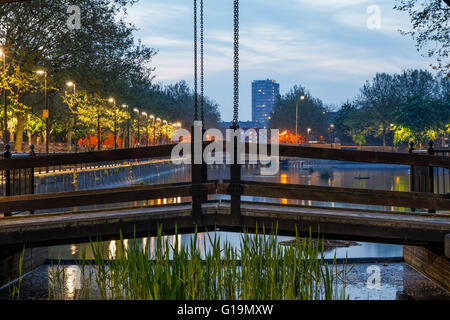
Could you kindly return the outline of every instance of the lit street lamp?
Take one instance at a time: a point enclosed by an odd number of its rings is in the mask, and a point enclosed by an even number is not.
[[[301,101],[305,100],[305,96],[303,95],[301,95],[297,101],[296,104],[296,139],[295,144],[298,144],[298,107],[299,101]]]
[[[47,88],[47,72],[44,70],[38,70],[35,72],[39,75],[43,75],[44,77],[45,88],[44,86],[45,94],[45,107],[44,116],[46,119],[46,152],[48,155],[49,151],[49,142],[50,138],[49,121],[48,99]]]
[[[307,129],[308,135],[309,142],[311,139],[311,133],[312,129],[310,128]]]
[[[109,98],[109,102],[114,104],[114,149],[117,149],[117,115],[116,102],[114,98]]]
[[[148,140],[149,136],[148,131],[148,114],[146,112],[142,112],[142,115],[145,116],[146,120],[145,124],[146,132],[146,141],[145,145],[148,146]]]
[[[158,118],[157,117],[156,122],[160,123],[159,124],[160,127],[161,124],[161,120],[162,119]],[[161,134],[159,134],[158,139],[159,139],[158,146],[161,142]],[[155,130],[156,132],[156,128],[155,126]]]
[[[127,135],[126,148],[129,148],[130,146],[130,121],[131,115],[129,113],[128,109],[129,109],[128,105],[124,104],[121,106],[126,109],[127,109],[128,114],[127,121]]]
[[[77,130],[76,132],[77,124],[77,105],[75,105],[74,116],[74,122],[73,135],[72,140],[76,141],[75,142],[75,152],[77,152]],[[76,100],[76,85],[74,82],[70,81],[69,81],[65,84],[69,87],[73,87],[73,94]],[[69,152],[71,149],[72,141],[70,141]]]
[[[331,124],[330,127],[331,144],[331,148],[333,148],[334,138],[334,126],[335,128],[334,124]]]
[[[165,124],[165,130],[166,128],[165,137],[164,139],[167,144],[167,139],[168,141],[167,136],[167,130],[168,122],[165,120],[163,120],[163,124]]]
[[[155,117],[154,115],[150,115],[149,117],[152,121],[153,127],[153,145],[155,145],[155,120],[156,122]]]
[[[134,108],[136,109],[132,110],[138,114],[137,117],[138,131],[137,144],[139,147],[140,141],[140,110],[138,108]]]

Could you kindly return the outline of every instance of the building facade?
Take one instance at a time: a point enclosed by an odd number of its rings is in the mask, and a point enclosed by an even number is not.
[[[279,84],[274,80],[268,80],[256,80],[252,82],[252,121],[259,123],[262,128],[267,128],[273,108],[278,104],[279,100]]]

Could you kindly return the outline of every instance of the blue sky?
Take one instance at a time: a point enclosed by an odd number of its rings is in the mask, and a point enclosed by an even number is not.
[[[429,68],[431,60],[423,57],[416,50],[414,41],[408,36],[402,36],[397,29],[407,30],[410,26],[408,14],[393,10],[394,0],[241,0],[240,15],[240,62],[241,66],[240,93],[240,120],[251,120],[251,81],[270,78],[279,81],[282,95],[297,83],[303,85],[316,97],[322,99],[324,103],[336,106],[356,96],[363,83],[373,77],[376,72],[397,72],[409,68]],[[128,20],[139,28],[136,37],[146,45],[159,49],[158,55],[153,59],[152,66],[156,67],[156,82],[167,84],[185,80],[193,87],[193,0],[141,0],[128,10]],[[233,82],[233,0],[205,0],[205,93],[219,104],[223,120],[228,121],[232,120]],[[374,13],[372,5],[380,9],[380,29],[369,28],[367,22]]]

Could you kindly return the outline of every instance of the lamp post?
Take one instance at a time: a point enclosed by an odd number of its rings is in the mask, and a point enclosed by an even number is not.
[[[4,112],[3,123],[4,131],[3,135],[4,145],[6,149],[6,146],[9,142],[9,135],[7,121],[7,92],[5,87],[3,90],[3,96]],[[5,77],[6,75],[6,52],[2,49],[0,47],[0,56],[2,57],[3,67],[3,73]]]
[[[164,141],[166,144],[168,140],[167,137],[167,130],[168,122],[165,120],[163,120],[163,123],[165,126],[166,131],[165,129],[165,136]]]
[[[298,108],[299,102],[305,100],[305,96],[303,95],[301,95],[297,101],[296,104],[296,139],[295,144],[298,144]]]
[[[175,123],[172,124],[173,128],[173,131],[176,131],[177,129],[177,124]],[[171,143],[175,142],[173,140],[173,134],[171,140],[170,138],[170,143]]]
[[[100,122],[101,112],[100,108],[98,108],[97,121],[97,125],[98,141],[98,151],[102,150],[101,149],[102,140],[101,133],[101,129]]]
[[[158,144],[158,145],[161,144],[161,132],[158,136],[158,141],[159,139]],[[160,126],[161,124],[161,120],[162,119],[158,118],[157,117],[156,122],[158,122]],[[156,125],[155,128],[156,130]]]
[[[155,122],[156,120],[154,115],[150,115],[149,117],[152,121],[153,127],[153,138],[152,141],[154,146],[155,144]]]
[[[116,102],[114,98],[109,98],[109,100],[108,101],[114,105],[114,139],[114,149],[117,149],[117,115]]]
[[[77,138],[76,130],[77,124],[77,106],[75,103],[74,118],[73,135],[72,140],[76,141],[75,142],[75,152],[77,152]],[[76,85],[73,81],[69,81],[65,84],[69,87],[73,87],[73,94],[76,100]],[[70,146],[69,150],[71,150],[72,141],[70,141]]]
[[[124,104],[123,103],[122,107],[127,109],[128,116],[127,119],[127,137],[126,148],[129,148],[130,144],[130,121],[131,115],[129,113],[128,109],[129,109],[128,105]]]
[[[145,120],[146,136],[146,141],[145,145],[148,146],[148,140],[149,136],[148,131],[148,114],[146,112],[142,112],[142,115],[145,116],[146,122]]]
[[[47,88],[47,71],[43,70],[38,70],[35,72],[39,75],[43,75],[44,76],[44,80],[45,104],[45,109],[44,116],[46,119],[46,152],[48,155],[49,151],[49,142],[50,138],[49,121],[48,99]]]
[[[334,126],[335,128],[334,124],[331,124],[330,127],[331,144],[331,148],[333,148],[334,138]]]
[[[312,129],[310,128],[307,129],[308,135],[308,139],[310,142],[311,138],[311,133]]]
[[[136,107],[133,111],[137,113],[137,117],[138,131],[137,144],[139,147],[140,141],[140,110],[137,108]]]

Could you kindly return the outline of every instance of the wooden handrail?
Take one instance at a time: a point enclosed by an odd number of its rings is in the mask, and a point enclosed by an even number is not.
[[[402,153],[380,152],[371,151],[349,150],[332,149],[285,145],[280,145],[280,156],[285,157],[310,158],[319,159],[358,162],[393,164],[402,165],[429,166],[450,168],[450,157],[439,156],[435,155],[429,155]]]
[[[450,199],[444,199],[442,195],[416,192],[407,192],[361,189],[331,187],[304,185],[299,185],[246,181],[242,182],[244,196],[251,196],[275,198],[281,198],[297,200],[307,200],[327,202],[349,203],[365,205],[370,205],[389,206],[411,208],[421,208],[441,210],[450,210]],[[229,183],[226,181],[218,184],[218,194],[228,194]]]
[[[62,165],[70,165],[90,163],[94,163],[148,158],[171,157],[171,152],[175,144],[171,144],[169,145],[164,145],[136,148],[101,151],[90,152],[61,154],[39,155],[33,158],[0,159],[0,170],[16,169],[57,166]]]
[[[393,164],[402,165],[429,166],[450,168],[450,157],[431,155],[400,153],[347,150],[332,149],[285,145],[279,145],[280,157],[293,157],[358,162]],[[137,148],[90,152],[81,153],[63,154],[39,155],[33,158],[0,159],[0,170],[16,169],[38,167],[45,167],[63,165],[70,165],[136,159],[166,157],[170,157],[175,144],[165,145]],[[251,144],[245,143],[247,153]],[[223,149],[226,153],[226,144],[224,141]],[[258,147],[267,146],[260,143]],[[206,145],[212,142],[205,142]]]
[[[285,184],[261,182],[243,181],[243,196],[253,196],[275,198],[282,198],[298,200],[308,200],[328,202],[351,203],[365,205],[370,205],[423,208],[441,210],[450,210],[450,199],[445,199],[440,195],[425,193],[375,190],[331,187]],[[142,186],[135,186],[119,188],[89,190],[83,191],[4,197],[0,197],[0,212],[7,212],[52,209],[113,203],[118,203],[175,197],[191,197],[193,192],[191,183],[177,183],[173,184]],[[202,186],[208,195],[215,194],[229,194],[230,183],[226,181],[222,184],[215,181],[210,181]]]
[[[191,197],[192,183],[177,183],[175,184],[156,185],[144,186],[136,186],[106,189],[99,189],[82,191],[27,195],[4,197],[0,197],[0,212],[28,211],[33,210],[53,209],[62,208],[114,203],[118,203],[175,197]],[[211,182],[203,185],[207,194],[212,194],[216,193],[216,182]]]

